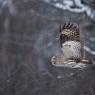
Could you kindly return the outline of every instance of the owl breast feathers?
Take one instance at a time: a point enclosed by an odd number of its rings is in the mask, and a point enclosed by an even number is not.
[[[77,41],[68,41],[62,44],[62,48],[63,56],[66,58],[72,58],[78,60],[76,59],[81,59],[83,56],[83,49],[81,43]]]

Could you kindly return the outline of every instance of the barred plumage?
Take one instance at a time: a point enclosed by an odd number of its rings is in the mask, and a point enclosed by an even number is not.
[[[76,41],[80,41],[80,31],[78,27],[79,26],[77,26],[73,24],[67,23],[69,24],[65,24],[62,26],[60,26],[60,31],[59,29],[60,35],[60,43],[62,47],[62,43],[65,43],[63,42],[71,40],[74,41],[72,40]]]
[[[72,59],[79,60],[83,58],[83,49],[81,43],[77,41],[68,41],[62,44],[62,49],[64,58]]]
[[[91,61],[87,59],[84,59],[84,55],[83,44],[81,40],[80,34],[80,30],[79,30],[78,26],[74,25],[75,24],[67,23],[66,25],[66,23],[62,26],[60,26],[60,31],[59,29],[60,35],[60,42],[62,51],[62,55],[58,56],[54,56],[52,59],[52,64],[67,64],[71,62],[77,63],[81,62],[86,64],[91,63]]]

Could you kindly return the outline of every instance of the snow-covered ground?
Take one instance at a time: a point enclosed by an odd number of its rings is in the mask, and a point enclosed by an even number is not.
[[[54,6],[61,9],[71,11],[69,12],[82,13],[86,13],[87,15],[88,16],[93,20],[95,21],[95,10],[88,5],[86,4],[84,4],[80,1],[82,0],[43,0],[44,2],[49,3],[50,3]]]

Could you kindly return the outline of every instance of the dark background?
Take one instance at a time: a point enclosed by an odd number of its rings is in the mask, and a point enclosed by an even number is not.
[[[89,15],[85,12],[72,12],[68,10],[64,10],[64,8],[56,7],[55,4],[60,3],[58,4],[63,4],[63,0],[0,0],[0,95],[95,95],[95,66],[93,65],[81,70],[79,69],[61,68],[52,66],[50,61],[52,56],[57,54],[61,52],[61,49],[59,43],[59,37],[58,35],[59,25],[65,22],[70,22],[78,24],[81,30],[81,35],[84,40],[85,44],[84,48],[86,53],[88,57],[92,59],[94,64],[95,56],[95,13],[94,8],[95,10],[95,4],[94,0],[81,0],[81,2],[84,6],[88,6],[91,10],[91,12]],[[76,6],[72,6],[72,11],[75,7],[80,8]]]

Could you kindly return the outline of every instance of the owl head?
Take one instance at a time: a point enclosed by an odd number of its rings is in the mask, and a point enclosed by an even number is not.
[[[60,41],[61,47],[63,43],[67,41],[80,41],[80,31],[77,25],[76,25],[69,23],[65,23],[64,25],[60,26],[60,31],[59,29],[60,35]]]

